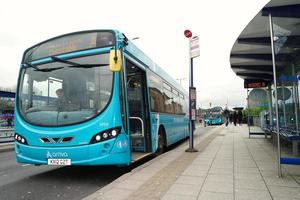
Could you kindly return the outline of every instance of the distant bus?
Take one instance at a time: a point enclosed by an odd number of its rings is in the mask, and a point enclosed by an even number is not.
[[[221,107],[213,107],[215,108],[208,109],[206,112],[204,119],[206,124],[209,125],[222,125],[224,121],[223,110]]]
[[[73,33],[60,36],[42,42],[26,50],[23,56],[18,82],[18,86],[16,95],[15,122],[16,157],[18,162],[39,165],[127,165],[149,154],[161,154],[166,147],[188,136],[188,100],[186,91],[172,78],[139,49],[128,40],[125,35],[116,30],[94,30]]]
[[[221,125],[223,124],[223,120],[221,115],[211,115],[209,116],[208,116],[204,119],[206,124],[209,125]]]

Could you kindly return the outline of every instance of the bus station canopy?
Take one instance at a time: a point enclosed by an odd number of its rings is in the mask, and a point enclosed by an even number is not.
[[[254,82],[256,81],[273,82],[272,52],[271,47],[271,43],[269,19],[269,14],[272,14],[273,20],[274,42],[275,46],[276,66],[277,76],[296,59],[299,59],[300,47],[300,0],[272,0],[259,12],[245,28],[234,43],[230,56],[230,62],[232,70],[240,77],[246,81],[244,82]]]

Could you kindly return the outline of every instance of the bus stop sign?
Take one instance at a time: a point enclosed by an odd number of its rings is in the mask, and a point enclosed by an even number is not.
[[[184,31],[184,33],[185,37],[190,38],[192,37],[192,32],[191,31],[187,29],[187,30]]]

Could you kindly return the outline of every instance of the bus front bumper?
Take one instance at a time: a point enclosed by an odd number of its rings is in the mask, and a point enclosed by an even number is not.
[[[126,142],[122,144],[122,142],[115,143],[115,141],[110,141],[112,142],[99,143],[88,145],[68,147],[38,147],[25,145],[18,143],[15,144],[17,162],[22,163],[40,165],[48,165],[48,159],[70,159],[72,165],[128,165],[130,162],[130,156],[129,149]]]

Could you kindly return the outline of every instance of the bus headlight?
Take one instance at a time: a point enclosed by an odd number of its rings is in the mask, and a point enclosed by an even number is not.
[[[96,135],[93,136],[90,142],[90,144],[92,144],[104,141],[110,139],[117,137],[118,135],[121,131],[121,127],[116,127],[118,128],[114,128],[106,130],[96,134]]]
[[[16,133],[15,132],[14,138],[16,143],[17,142],[23,144],[28,145],[28,144],[25,138],[22,136]]]
[[[100,141],[101,139],[101,137],[98,133],[98,135],[96,135],[95,139],[97,140],[95,141]]]
[[[117,134],[117,131],[116,130],[112,130],[111,133],[111,134],[114,138]]]
[[[109,135],[107,132],[104,132],[102,135],[104,139],[107,139]]]

